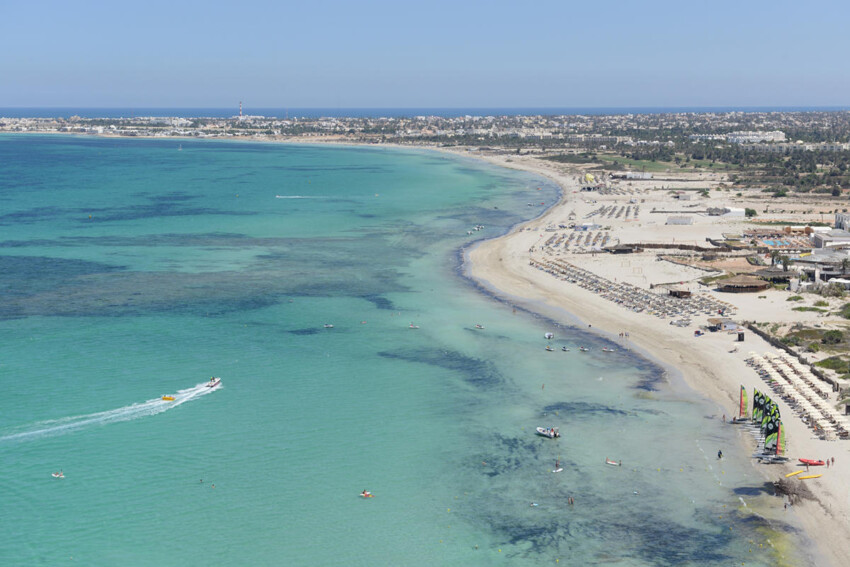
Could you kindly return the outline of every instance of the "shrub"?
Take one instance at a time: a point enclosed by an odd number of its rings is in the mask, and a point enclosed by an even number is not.
[[[840,315],[845,318],[850,319],[850,303],[847,303],[842,306],[839,312]]]
[[[814,364],[820,367],[829,369],[843,374],[844,373],[850,372],[850,368],[848,368],[848,362],[839,357],[831,357],[818,362]]]
[[[825,332],[821,340],[823,344],[837,344],[843,341],[843,333],[838,330],[830,330]]]
[[[820,348],[818,343],[813,342],[808,345],[807,350],[809,352],[815,353],[819,352]]]
[[[787,298],[786,301],[799,301],[803,300],[803,297],[799,295],[794,295]],[[850,304],[848,304],[849,305],[850,307]]]
[[[823,300],[819,300],[815,302],[814,305],[818,307],[828,307],[829,305],[829,303],[827,301]]]

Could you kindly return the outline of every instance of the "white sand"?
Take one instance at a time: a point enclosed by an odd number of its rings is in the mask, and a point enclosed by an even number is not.
[[[673,201],[663,191],[640,195],[599,196],[594,193],[578,193],[578,177],[561,166],[526,158],[510,156],[510,161],[500,157],[484,158],[493,163],[543,174],[559,183],[564,191],[560,203],[540,217],[515,228],[509,235],[479,244],[468,253],[467,272],[491,291],[513,303],[569,324],[569,312],[592,326],[594,331],[608,332],[616,339],[620,332],[628,332],[630,344],[666,366],[679,370],[689,386],[718,403],[718,414],[734,415],[741,384],[770,393],[770,389],[745,361],[750,350],[762,354],[776,349],[747,330],[745,343],[735,343],[736,335],[717,331],[696,339],[693,334],[697,324],[705,324],[708,315],[693,318],[693,326],[681,329],[647,313],[634,313],[576,285],[561,280],[529,265],[530,258],[565,260],[612,280],[625,281],[640,287],[674,281],[692,281],[707,274],[702,271],[655,260],[653,251],[638,255],[570,254],[562,250],[541,249],[541,245],[554,234],[543,229],[570,221],[584,223],[583,215],[606,204],[626,205],[631,198],[645,198],[638,221],[591,220],[612,228],[609,232],[624,242],[655,242],[675,240],[706,246],[705,237],[742,230],[745,222],[702,216],[691,226],[664,226],[667,214],[650,214],[652,207],[680,210],[695,203]],[[818,499],[789,508],[788,512],[818,545],[820,553],[833,565],[845,565],[850,554],[850,441],[820,441],[778,396],[772,396],[779,405],[788,434],[790,456],[794,465],[798,457],[836,460],[835,467],[816,469],[824,477],[805,481]],[[736,306],[735,320],[822,321],[815,313],[790,312],[786,292],[772,291],[751,294],[722,294],[692,283],[688,286],[696,293],[705,293]],[[798,467],[790,465],[762,465],[752,464],[767,480],[776,480]],[[657,181],[619,182],[619,186],[633,188],[662,185]],[[742,442],[756,447],[751,438],[742,432]],[[710,204],[717,207],[721,201],[712,193]]]

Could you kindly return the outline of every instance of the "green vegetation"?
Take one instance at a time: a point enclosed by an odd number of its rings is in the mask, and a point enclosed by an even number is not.
[[[747,218],[751,218],[757,216],[757,213],[755,209],[749,208],[745,208],[745,215]],[[738,193],[738,197],[742,194]]]
[[[806,312],[814,312],[825,313],[828,311],[819,307],[803,306],[800,306],[792,308],[793,311]]]
[[[850,373],[850,363],[842,357],[836,356],[831,357],[815,363],[816,366],[832,370],[842,374]]]
[[[803,300],[803,297],[799,295],[794,295],[787,298],[786,301],[799,301]]]
[[[841,308],[839,312],[839,313],[843,318],[850,319],[850,303],[845,303]]]
[[[820,348],[819,344],[814,342],[808,345],[807,350],[809,352],[815,353],[819,352]]]
[[[830,303],[824,300],[819,300],[814,303],[814,306],[819,307],[828,307]]]
[[[830,330],[825,332],[821,340],[825,344],[838,344],[842,342],[844,338],[844,336],[842,332],[838,330]]]

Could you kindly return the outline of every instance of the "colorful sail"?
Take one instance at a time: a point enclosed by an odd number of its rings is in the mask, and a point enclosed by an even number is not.
[[[785,429],[782,425],[781,421],[779,421],[778,426],[777,436],[776,453],[777,456],[784,456],[786,452],[786,436]]]
[[[742,385],[741,387],[739,405],[739,418],[746,418],[748,414],[748,402],[746,388]]]

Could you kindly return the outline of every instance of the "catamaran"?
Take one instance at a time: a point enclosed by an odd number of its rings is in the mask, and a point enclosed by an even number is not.
[[[739,407],[738,416],[732,418],[730,422],[734,424],[740,424],[745,423],[749,421],[748,410],[748,401],[746,389],[742,384],[739,397]]]

